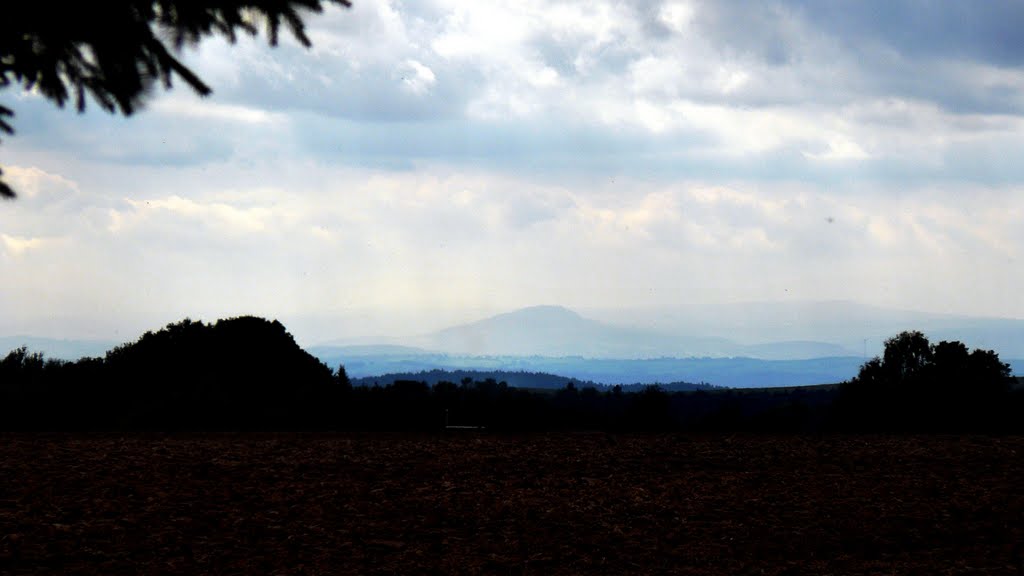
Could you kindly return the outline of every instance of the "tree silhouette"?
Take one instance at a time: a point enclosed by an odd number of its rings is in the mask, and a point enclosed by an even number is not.
[[[239,31],[256,36],[263,21],[270,45],[276,46],[282,23],[303,46],[311,46],[300,11],[321,12],[325,2],[349,7],[349,0],[209,0],[205,1],[159,0],[105,0],[101,2],[22,2],[0,9],[0,89],[16,83],[37,92],[61,107],[71,99],[80,113],[85,110],[87,93],[105,111],[130,115],[142,105],[158,81],[169,90],[176,75],[201,96],[209,95],[212,89],[174,55],[186,45],[193,45],[206,36],[220,35],[235,43]],[[13,126],[6,120],[14,116],[11,109],[0,106],[0,132],[14,134]],[[0,169],[0,197],[13,198],[16,192],[3,181]]]
[[[351,391],[352,385],[346,369],[343,364],[339,364],[336,375],[337,380],[340,388],[347,391]]]
[[[922,377],[927,366],[932,363],[933,353],[931,346],[927,338],[919,331],[906,331],[886,341],[883,357],[883,364],[891,376],[904,382],[908,382]]]
[[[907,331],[887,340],[883,356],[866,362],[856,377],[842,386],[837,408],[846,425],[858,428],[898,430],[976,430],[997,427],[1006,416],[1005,402],[1008,398],[1011,369],[993,351],[976,349],[970,352],[963,343],[945,341],[932,345],[921,332]]]

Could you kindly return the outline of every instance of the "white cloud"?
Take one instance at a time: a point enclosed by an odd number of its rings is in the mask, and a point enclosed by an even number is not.
[[[167,322],[184,315],[243,313],[331,315],[350,308],[383,309],[394,306],[445,309],[460,306],[495,309],[544,302],[597,306],[627,302],[670,306],[680,298],[701,301],[757,299],[766,286],[785,286],[791,297],[884,300],[893,293],[879,291],[879,278],[925,285],[965,285],[964,269],[987,277],[993,292],[1024,280],[1014,267],[996,266],[1018,257],[1022,238],[1016,222],[1024,212],[1023,195],[1009,190],[963,187],[939,191],[930,188],[823,190],[807,184],[684,181],[661,183],[630,179],[581,187],[553,183],[542,178],[504,176],[489,172],[426,168],[412,172],[354,171],[309,165],[297,193],[278,186],[289,181],[268,168],[235,174],[232,189],[205,181],[203,168],[178,169],[174,187],[190,190],[190,195],[158,194],[113,205],[107,229],[93,229],[83,222],[63,232],[75,240],[44,254],[32,240],[54,232],[41,225],[34,233],[3,236],[6,251],[20,251],[20,275],[47,270],[52,284],[46,306],[68,314],[88,301],[87,309],[157,310]],[[7,290],[6,302],[44,314],[28,293]],[[94,287],[73,297],[67,291],[80,286]],[[115,276],[96,276],[96,270],[119,270]],[[77,266],[55,264],[73,260]]]
[[[0,241],[8,255],[17,257],[21,256],[28,251],[37,248],[43,244],[44,239],[40,238],[30,238],[0,234]]]
[[[244,123],[249,124],[269,124],[282,122],[284,118],[281,114],[244,106],[220,104],[212,101],[190,97],[184,98],[180,97],[167,97],[157,100],[152,106],[152,111],[173,116],[183,116],[192,118]]]
[[[58,197],[79,193],[78,186],[75,182],[55,173],[50,173],[35,166],[28,166],[8,165],[3,167],[4,177],[19,194],[29,198],[38,198],[42,201],[51,201]]]
[[[436,82],[436,76],[430,68],[415,60],[411,59],[407,59],[400,71],[402,84],[405,89],[414,94],[421,95],[429,91]]]
[[[126,198],[125,202],[130,208],[126,210],[114,210],[110,211],[111,223],[109,227],[110,232],[119,234],[135,229],[152,226],[157,222],[168,220],[167,216],[174,218],[201,224],[211,233],[217,236],[247,236],[257,234],[266,230],[273,219],[281,217],[268,206],[237,206],[222,202],[199,200],[173,195],[168,197],[139,200]]]
[[[810,158],[820,160],[862,160],[868,158],[869,154],[858,144],[842,134],[832,134],[826,137],[826,149],[822,152],[803,152],[804,155]]]
[[[216,90],[211,99],[199,99],[179,87],[127,122],[94,111],[82,117],[16,94],[18,136],[4,140],[5,176],[23,195],[17,202],[0,204],[0,301],[28,315],[71,315],[100,310],[170,322],[185,314],[332,314],[353,308],[502,309],[545,301],[576,306],[774,298],[847,298],[903,306],[1024,316],[1014,295],[1022,280],[1024,170],[1017,156],[1024,145],[1024,64],[995,41],[990,25],[970,20],[993,35],[973,39],[960,30],[943,45],[934,33],[949,15],[922,13],[902,37],[877,33],[865,24],[892,14],[862,6],[679,2],[391,2],[381,0],[310,18],[311,51],[287,41],[272,51],[260,40],[208,41],[185,57]]]
[[[675,32],[680,33],[686,32],[694,18],[696,9],[693,5],[687,2],[669,2],[662,5],[658,12],[658,16],[659,20]]]

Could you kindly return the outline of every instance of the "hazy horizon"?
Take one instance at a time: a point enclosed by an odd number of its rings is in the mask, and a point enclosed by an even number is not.
[[[560,305],[601,320],[660,321],[659,311],[735,305],[740,302],[855,302],[871,307],[979,317],[1023,319],[1024,242],[1024,58],[1015,24],[1024,21],[1020,3],[814,2],[787,0],[755,5],[733,2],[398,2],[357,0],[353,8],[307,17],[313,48],[307,51],[285,36],[276,50],[261,39],[207,40],[183,57],[215,91],[201,100],[178,83],[131,118],[110,117],[91,102],[83,116],[13,87],[0,91],[0,104],[14,109],[16,134],[0,143],[0,166],[20,198],[0,204],[0,334],[126,340],[186,317],[207,320],[250,314],[281,320],[303,345],[344,338],[407,337],[538,304]]]
[[[750,347],[799,343],[834,346],[831,350],[805,357],[838,356],[873,356],[880,353],[884,340],[903,330],[920,329],[937,339],[960,339],[970,346],[1002,350],[1005,357],[1024,357],[1024,319],[975,317],[881,308],[850,301],[808,301],[804,302],[742,302],[708,306],[589,308],[571,308],[556,304],[544,304],[505,310],[461,309],[432,314],[422,311],[353,311],[348,316],[266,317],[281,321],[302,347],[338,347],[386,345],[409,346],[427,351],[463,354],[540,355],[544,356],[581,355],[596,358],[636,358],[670,356],[744,356],[769,358]],[[104,334],[96,331],[103,327],[89,321],[80,325],[89,332],[81,335],[62,330],[75,325],[65,319],[53,319],[54,332],[19,330],[0,322],[0,341],[16,346],[15,339],[24,338],[31,349],[31,340],[118,344],[133,341],[146,331],[155,331],[184,317],[146,326],[114,328]],[[480,324],[493,340],[499,332],[507,332],[512,341],[544,342],[550,331],[577,321],[579,333],[561,333],[546,351],[543,346],[529,352],[461,350],[437,341],[438,335],[455,330],[466,330]],[[591,329],[620,331],[599,335],[618,352],[589,353],[586,342],[595,338]],[[557,351],[576,338],[580,346],[567,353]],[[213,322],[226,317],[211,316],[188,316],[193,320]],[[515,321],[511,324],[500,322],[505,317]]]

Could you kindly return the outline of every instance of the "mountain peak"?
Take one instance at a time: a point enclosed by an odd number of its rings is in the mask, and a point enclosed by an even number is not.
[[[562,306],[556,305],[536,305],[518,309],[513,311],[498,315],[492,318],[503,318],[527,320],[530,319],[534,320],[538,319],[555,320],[581,320],[584,318],[574,311]]]
[[[553,305],[541,305],[523,308],[494,316],[471,323],[444,329],[428,337],[426,347],[453,353],[467,353],[477,355],[501,354],[522,355],[571,355],[586,351],[586,343],[593,340],[595,334],[603,334],[602,341],[611,339],[605,333],[613,329],[593,320],[588,319],[565,307]]]

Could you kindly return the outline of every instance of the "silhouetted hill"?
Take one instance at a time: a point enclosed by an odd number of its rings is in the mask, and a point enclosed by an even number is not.
[[[74,362],[46,358],[41,353],[19,348],[0,358],[0,421],[6,428],[135,429],[213,429],[317,427],[339,406],[345,387],[328,367],[298,346],[280,322],[247,316],[220,320],[212,324],[187,319],[144,334],[136,340],[113,348],[103,357],[82,358]]]
[[[212,324],[188,320],[170,325],[156,332],[147,332],[136,341],[118,346],[108,352],[105,359],[113,366],[129,368],[138,365],[147,364],[175,372],[191,372],[200,379],[211,379],[208,374],[212,371],[236,384],[248,378],[268,374],[275,375],[286,371],[299,370],[299,375],[329,372],[326,367],[298,345],[280,322],[249,316],[218,320]]]
[[[254,317],[237,317],[208,324],[186,320],[166,327],[156,332],[148,332],[134,342],[116,347],[105,356],[105,368],[114,388],[114,395],[128,419],[151,418],[154,423],[174,419],[192,420],[229,425],[235,423],[288,421],[299,404],[315,397],[334,385],[333,375],[329,368],[297,345],[281,323]]]
[[[423,382],[432,387],[441,382],[460,383],[467,379],[471,381],[483,381],[490,379],[518,388],[547,389],[563,389],[570,383],[579,387],[596,385],[591,382],[584,382],[577,379],[540,372],[468,370],[451,370],[433,369],[420,371],[398,372],[352,379],[351,384],[356,387],[365,386],[386,386],[398,381],[408,381]]]
[[[352,386],[386,386],[398,381],[410,381],[423,382],[431,386],[443,382],[460,383],[467,380],[474,381],[483,381],[490,379],[518,388],[541,389],[561,389],[570,384],[578,388],[595,387],[604,390],[609,385],[541,372],[511,371],[452,370],[434,369],[425,371],[393,373],[384,374],[379,376],[356,378],[351,380]],[[711,385],[685,382],[671,382],[660,385],[667,391],[685,391],[714,389]],[[622,385],[623,390],[639,391],[647,384],[631,384]]]

